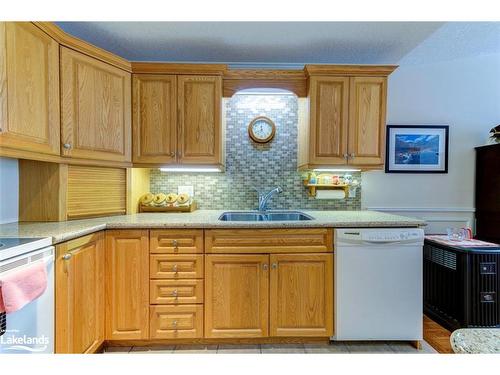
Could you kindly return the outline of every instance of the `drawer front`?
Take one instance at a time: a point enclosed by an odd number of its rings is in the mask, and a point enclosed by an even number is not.
[[[150,339],[198,338],[203,338],[203,305],[168,305],[166,306],[150,306]]]
[[[179,229],[181,230],[150,230],[150,253],[167,254],[180,254],[203,253],[203,230]]]
[[[306,253],[313,252],[317,253],[328,252],[333,252],[333,230],[329,228],[310,228],[306,229],[221,229],[205,230],[205,249],[206,253]]]
[[[190,279],[203,278],[204,272],[203,255],[150,255],[150,279]]]
[[[184,280],[150,280],[150,304],[192,304],[203,303],[204,292],[203,285],[203,280],[193,280],[188,279]]]

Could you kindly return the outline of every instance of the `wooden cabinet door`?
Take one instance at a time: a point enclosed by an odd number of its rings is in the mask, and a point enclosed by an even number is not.
[[[349,159],[349,164],[362,166],[377,165],[381,165],[384,163],[385,141],[386,113],[387,77],[351,77],[350,82],[349,127],[349,143],[348,147]]]
[[[4,147],[17,150],[46,154],[59,155],[60,124],[59,95],[59,44],[30,22],[1,22],[0,27],[0,148]]]
[[[270,256],[270,335],[282,337],[287,336],[321,336],[328,337],[333,335],[333,254],[278,254]]]
[[[228,338],[261,337],[268,336],[268,303],[269,295],[268,290],[269,284],[268,255],[206,255],[205,284],[205,338]]]
[[[101,61],[61,46],[61,116],[62,122],[61,131],[62,155],[68,157],[123,162],[128,162],[131,158],[131,146],[130,142],[131,124],[131,74]]]
[[[222,79],[217,76],[178,76],[178,83],[179,128],[180,132],[178,140],[179,164],[212,165],[222,164],[222,140],[221,117]]]
[[[348,112],[349,78],[343,77],[311,77],[309,93],[310,101],[309,165],[339,165],[346,164],[348,125],[347,127]]]
[[[134,74],[133,79],[133,163],[155,163],[168,164],[176,162],[177,142],[177,80],[175,75],[160,75]]]
[[[96,351],[104,341],[104,236],[103,231],[58,245],[56,255],[56,340],[55,345],[56,353],[91,353]]]
[[[106,232],[106,339],[112,340],[123,339],[147,339],[149,334],[149,261],[148,230],[112,230]]]

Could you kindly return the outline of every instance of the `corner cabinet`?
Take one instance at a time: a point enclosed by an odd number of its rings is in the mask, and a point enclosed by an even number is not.
[[[31,154],[59,155],[60,139],[59,82],[59,47],[58,43],[36,26],[29,22],[0,22],[0,143],[1,155],[9,156],[18,158],[35,156]]]
[[[385,141],[387,86],[387,71],[384,76],[353,76],[313,75],[309,77],[309,86],[308,97],[299,99],[299,130],[298,153],[298,169],[305,169],[344,165],[366,169],[381,169],[384,163]]]
[[[149,230],[108,230],[106,234],[106,260],[105,264],[106,278],[106,340],[132,339],[147,339],[149,335]]]
[[[134,136],[133,153],[133,162],[139,164],[151,164],[210,165],[219,166],[223,165],[222,107],[222,80],[220,76],[193,75],[178,75],[134,74],[133,81],[133,132]]]
[[[75,354],[92,353],[99,349],[104,340],[104,318],[105,314],[104,297],[104,232],[99,232],[94,234],[86,236],[57,245],[56,254],[56,283],[56,299],[55,327],[56,332],[55,345],[55,353],[71,353]]]
[[[84,54],[65,47],[61,47],[61,155],[66,157],[119,162],[131,162],[131,74],[107,63]]]

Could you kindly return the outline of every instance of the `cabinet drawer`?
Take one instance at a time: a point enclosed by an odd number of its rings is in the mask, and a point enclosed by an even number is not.
[[[150,280],[150,304],[190,304],[203,303],[204,292],[203,287],[203,280],[194,280],[187,279],[183,280]]]
[[[150,255],[150,279],[190,279],[203,278],[204,271],[203,255]]]
[[[170,305],[166,306],[150,306],[150,339],[156,339],[191,338],[199,338],[203,337],[203,305]]]
[[[183,229],[179,230],[150,230],[150,253],[169,253],[174,254],[203,253],[203,229],[196,230]]]
[[[306,229],[221,229],[205,230],[205,245],[206,253],[284,253],[333,252],[333,233],[332,229],[324,228],[310,228]]]

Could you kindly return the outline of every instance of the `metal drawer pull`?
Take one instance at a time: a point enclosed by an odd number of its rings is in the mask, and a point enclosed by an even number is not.
[[[264,271],[268,270],[268,264],[263,264],[263,269]]]
[[[277,269],[278,266],[277,263],[273,263],[271,267],[273,269]]]
[[[178,272],[178,268],[177,264],[174,264],[172,270],[173,268],[173,272],[177,273]]]
[[[67,261],[71,259],[72,258],[72,254],[71,253],[68,253],[64,254],[62,258]]]
[[[177,328],[178,323],[177,320],[174,320],[172,323],[172,325],[176,330]]]
[[[177,248],[178,246],[178,241],[177,240],[173,240],[172,243],[173,247]]]
[[[172,290],[172,295],[177,298],[178,297],[178,293],[177,289],[173,291]]]

